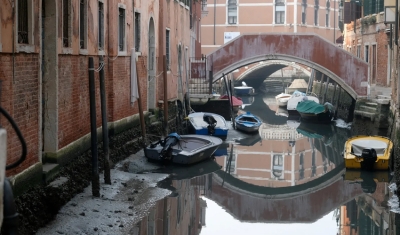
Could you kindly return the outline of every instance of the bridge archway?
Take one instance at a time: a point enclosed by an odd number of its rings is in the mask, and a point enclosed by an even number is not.
[[[255,71],[263,68],[268,66],[275,65],[280,65],[283,67],[291,66],[292,67],[302,71],[302,72],[308,76],[311,76],[311,72],[305,68],[295,63],[286,61],[274,60],[268,60],[268,61],[258,64],[248,69],[237,77],[236,80],[236,81],[240,81],[242,80],[248,75]]]
[[[356,57],[319,36],[314,34],[299,34],[252,34],[242,35],[233,40],[207,56],[207,70],[212,72],[213,76],[213,81],[220,79],[223,75],[231,72],[238,68],[261,61],[276,60],[283,60],[302,64],[319,71],[325,74],[336,82],[355,99],[359,96],[367,96],[369,77],[368,63]]]

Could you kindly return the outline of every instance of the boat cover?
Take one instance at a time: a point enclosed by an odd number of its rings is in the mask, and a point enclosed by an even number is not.
[[[308,100],[304,100],[301,102],[299,102],[296,108],[298,112],[305,113],[312,113],[316,114],[323,113],[325,110],[325,106],[315,102],[316,101]]]
[[[356,140],[352,141],[352,151],[355,155],[360,156],[362,155],[362,151],[365,149],[369,149],[374,148],[377,154],[378,155],[382,155],[385,153],[384,152],[388,146],[388,143],[385,142],[380,140],[362,139],[358,139],[360,140]]]

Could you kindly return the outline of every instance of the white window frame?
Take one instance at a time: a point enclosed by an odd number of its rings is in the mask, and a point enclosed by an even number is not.
[[[28,44],[22,44],[18,43],[18,0],[16,0],[14,4],[15,8],[15,24],[14,29],[16,37],[15,38],[15,43],[17,46],[17,52],[22,52],[31,53],[35,52],[34,37],[34,25],[35,19],[34,21],[35,14],[34,16],[33,6],[34,0],[27,0],[28,6]]]
[[[126,5],[119,3],[118,4],[118,23],[118,55],[127,55],[127,49],[126,32],[127,32],[126,27],[126,15],[127,13],[126,9]],[[124,30],[123,47],[124,47],[121,51],[119,47],[120,37],[120,28],[119,13],[120,9],[123,9],[124,11]]]
[[[313,8],[314,12],[313,25],[315,26],[319,26],[319,9],[320,7],[319,0],[318,1],[318,5],[315,5],[315,1],[316,1],[318,0],[314,0],[314,10]]]
[[[274,15],[273,13],[274,19],[274,24],[277,25],[284,25],[286,22],[286,10],[287,12],[286,5],[287,5],[285,0],[282,1],[278,3],[277,2],[276,0],[274,2]],[[283,7],[284,10],[283,11],[279,11],[279,12],[283,12],[284,16],[283,22],[281,23],[277,23],[277,13],[276,15],[277,11],[277,7]],[[282,4],[283,5],[276,5],[278,4]]]
[[[78,19],[79,25],[79,49],[80,47],[79,53],[83,55],[88,55],[88,16],[88,0],[85,0],[84,11],[85,12],[84,19],[84,40],[84,45],[81,49],[80,42],[81,34],[80,36],[81,30],[81,20],[80,1],[78,2],[79,6],[78,9],[79,21]]]
[[[227,25],[237,25],[239,24],[238,19],[239,11],[239,7],[238,0],[226,0],[226,14],[227,16],[226,21]],[[229,11],[229,1],[236,1],[236,22],[232,23],[229,22],[229,16],[230,18]]]
[[[358,58],[361,58],[361,44],[357,44],[356,55]]]

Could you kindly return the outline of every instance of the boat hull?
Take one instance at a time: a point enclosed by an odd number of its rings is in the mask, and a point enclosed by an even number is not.
[[[306,113],[298,112],[301,117],[302,122],[303,121],[310,122],[325,123],[329,123],[333,120],[334,116],[330,111],[326,111],[328,112],[319,113],[319,114],[310,113]]]
[[[348,169],[366,169],[363,163],[364,159],[358,154],[353,152],[352,148],[355,141],[363,140],[366,141],[376,141],[381,142],[387,144],[387,146],[382,153],[377,153],[377,158],[373,165],[371,170],[389,170],[392,166],[392,159],[393,142],[389,138],[380,136],[356,136],[347,140],[344,146],[343,156],[345,163],[345,167]],[[365,147],[368,148],[372,145],[371,144]]]
[[[220,115],[213,113],[201,112],[197,112],[195,113],[189,114],[189,122],[190,120],[189,132],[190,134],[205,135],[210,135],[218,137],[224,140],[227,138],[229,127],[225,119]],[[208,125],[203,119],[204,114],[211,115],[212,115],[217,122],[217,124],[214,128],[214,133],[210,134],[208,129]]]
[[[222,143],[222,141],[220,138],[211,136],[191,135],[180,135],[181,139],[179,141],[176,145],[172,147],[172,157],[168,160],[174,163],[187,165],[194,164],[198,162],[202,161],[211,157],[217,149]],[[150,160],[159,161],[165,161],[164,159],[160,158],[160,154],[163,148],[159,143],[152,147],[150,145],[145,148],[145,157]]]
[[[262,121],[257,117],[250,113],[245,113],[247,114],[242,114],[236,117],[235,120],[235,125],[238,130],[249,133],[257,132],[262,123]]]
[[[254,93],[254,89],[251,87],[234,87],[234,91],[236,95],[241,96],[239,95],[246,96],[253,95]]]

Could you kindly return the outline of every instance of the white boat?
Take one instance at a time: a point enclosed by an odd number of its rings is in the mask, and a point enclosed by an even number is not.
[[[222,143],[221,139],[217,137],[201,135],[179,135],[176,133],[172,133],[164,139],[152,143],[144,149],[145,157],[151,160],[159,161],[164,162],[164,161],[187,165],[196,163],[202,161],[211,157],[217,149]]]
[[[206,135],[210,135],[218,137],[224,140],[227,138],[229,127],[225,119],[220,115],[214,113],[202,112],[195,112],[188,115],[189,120],[190,122],[190,126],[189,130],[191,134]]]
[[[246,86],[248,85],[244,82],[242,82],[242,86],[240,86],[234,87],[234,91],[236,95],[240,96],[240,95],[244,96],[249,95],[254,95],[255,93],[255,89],[252,87]]]
[[[288,100],[290,99],[292,95],[290,94],[284,93],[282,93],[276,96],[275,97],[278,104],[278,106],[282,107],[286,107],[287,105]]]
[[[319,100],[315,95],[303,93],[304,92],[295,91],[292,95],[292,97],[288,100],[287,104],[287,108],[289,115],[299,115],[299,114],[296,109],[298,103],[304,100],[311,100],[317,102],[315,103],[319,103]]]

